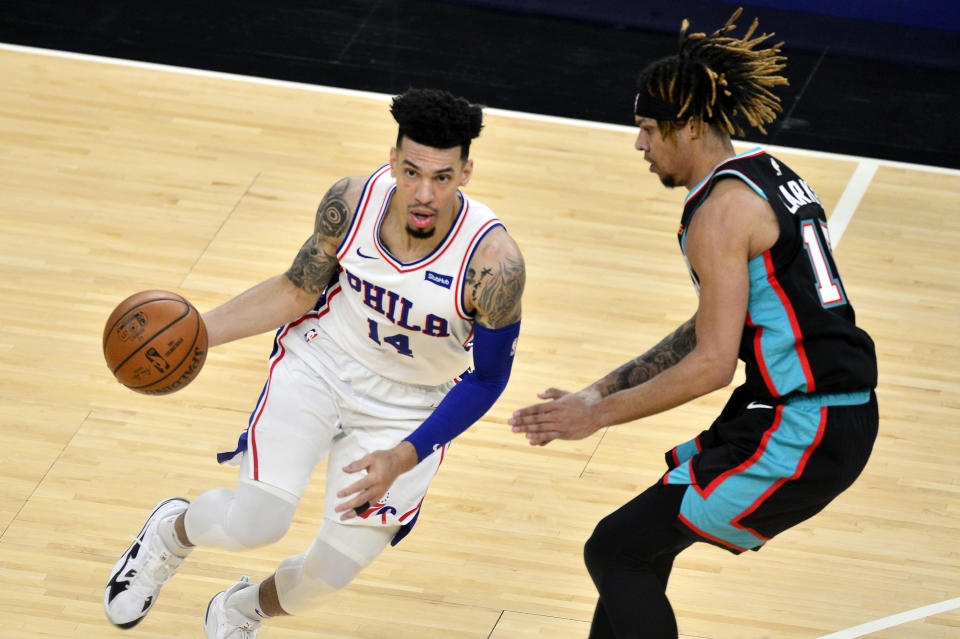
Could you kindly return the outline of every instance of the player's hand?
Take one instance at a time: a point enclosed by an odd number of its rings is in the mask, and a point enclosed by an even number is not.
[[[347,473],[355,473],[366,470],[366,474],[356,482],[336,494],[338,498],[349,498],[336,506],[335,511],[341,513],[340,520],[344,521],[354,518],[366,507],[375,502],[386,493],[399,475],[414,467],[418,461],[414,446],[408,442],[403,442],[392,449],[372,452],[344,467],[343,471]]]
[[[525,433],[530,445],[544,445],[556,439],[582,439],[597,431],[601,425],[596,421],[593,405],[601,399],[599,393],[588,388],[575,393],[554,388],[550,388],[538,394],[539,397],[550,401],[518,409],[508,421],[515,433]]]

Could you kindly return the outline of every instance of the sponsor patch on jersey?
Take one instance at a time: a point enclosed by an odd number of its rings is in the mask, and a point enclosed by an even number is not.
[[[425,280],[426,280],[448,289],[452,286],[452,276],[440,274],[429,270],[425,274]]]

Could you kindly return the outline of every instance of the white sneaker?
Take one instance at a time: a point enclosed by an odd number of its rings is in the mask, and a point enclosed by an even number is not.
[[[204,628],[207,639],[255,639],[258,628],[262,625],[259,620],[250,619],[237,610],[226,607],[226,603],[231,595],[240,590],[251,586],[248,576],[242,576],[240,581],[229,589],[216,594],[209,602],[204,619]]]
[[[162,519],[185,511],[190,502],[180,498],[172,498],[158,504],[131,545],[115,564],[104,592],[104,605],[107,618],[118,627],[128,629],[139,623],[155,603],[161,587],[174,573],[183,559],[173,554],[158,535],[157,528]]]

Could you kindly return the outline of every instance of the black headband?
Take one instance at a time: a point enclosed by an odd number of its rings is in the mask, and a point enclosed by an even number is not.
[[[678,113],[680,107],[651,95],[647,92],[642,90],[636,94],[634,110],[635,115],[639,117],[645,117],[660,121],[674,121],[679,120]]]

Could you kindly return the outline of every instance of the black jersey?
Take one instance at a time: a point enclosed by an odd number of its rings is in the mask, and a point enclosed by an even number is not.
[[[818,198],[806,182],[780,161],[758,148],[723,161],[687,195],[679,235],[680,244],[685,256],[686,232],[694,215],[718,180],[732,178],[740,179],[771,205],[779,223],[780,235],[773,247],[748,262],[750,282],[748,308],[739,355],[746,364],[746,385],[752,397],[776,399],[797,393],[827,392],[874,388],[878,380],[874,344],[869,335],[855,324],[855,313],[842,284],[831,250],[826,216]],[[696,273],[690,268],[695,285],[700,288]]]

